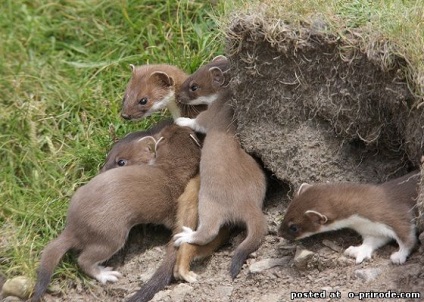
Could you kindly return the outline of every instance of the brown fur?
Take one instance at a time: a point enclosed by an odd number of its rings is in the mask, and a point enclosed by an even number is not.
[[[146,164],[154,158],[154,141],[146,138],[147,139],[139,140],[147,136],[154,136],[157,140],[157,134],[165,127],[173,124],[173,119],[166,119],[156,124],[147,130],[134,132],[127,135],[113,144],[107,155],[105,162],[100,171],[103,172],[113,168],[131,165]]]
[[[222,229],[218,237],[212,242],[205,246],[193,246],[189,244],[184,244],[178,249],[174,248],[173,244],[167,246],[165,258],[154,274],[131,299],[138,302],[150,300],[153,295],[170,283],[173,275],[178,279],[182,279],[189,282],[195,282],[197,277],[195,273],[190,270],[190,265],[193,259],[197,259],[209,256],[226,241],[228,240],[229,233],[229,229]],[[114,144],[109,152],[105,163],[101,171],[103,172],[112,168],[123,166],[117,163],[123,162],[126,165],[134,165],[147,164],[155,155],[149,150],[143,150],[142,145],[151,148],[152,139],[148,140],[139,141],[140,138],[153,135],[154,139],[159,139],[158,134],[163,128],[172,124],[172,120],[166,120],[155,125],[146,131],[132,132]],[[200,178],[197,176],[190,180],[186,187],[184,192],[178,199],[176,221],[174,227],[174,234],[180,231],[183,225],[187,225],[194,228],[197,227],[198,215],[197,207],[198,205],[198,195],[200,184]]]
[[[221,227],[227,224],[244,224],[247,228],[247,237],[237,248],[233,257],[230,272],[233,279],[237,276],[246,258],[259,247],[267,231],[266,221],[261,209],[265,195],[266,185],[264,173],[255,160],[242,149],[236,137],[236,130],[233,118],[233,112],[227,101],[231,96],[231,92],[225,85],[225,76],[219,67],[213,66],[213,62],[202,67],[192,75],[191,81],[206,82],[199,79],[206,69],[211,72],[209,87],[215,85],[215,90],[218,96],[209,106],[208,110],[199,114],[195,120],[185,119],[177,119],[176,123],[192,126],[195,130],[201,130],[207,133],[202,150],[200,169],[201,185],[199,195],[199,226],[195,232],[188,230],[175,236],[177,245],[184,242],[202,245],[209,243],[216,237]],[[205,89],[201,91],[211,91],[214,89]],[[208,95],[200,95],[200,97],[208,97]],[[183,83],[183,87],[190,86]],[[195,101],[199,99],[199,94]]]
[[[108,259],[122,247],[132,226],[143,223],[149,223],[162,224],[169,228],[175,227],[176,200],[183,192],[187,182],[198,173],[198,164],[200,156],[200,149],[189,135],[194,133],[190,130],[173,125],[163,129],[160,134],[164,139],[157,145],[155,165],[135,165],[109,170],[96,176],[88,183],[78,189],[72,198],[68,212],[66,226],[63,232],[43,250],[37,281],[32,301],[38,301],[46,290],[54,269],[65,252],[70,249],[75,249],[81,251],[78,262],[83,271],[94,278],[98,277],[102,269],[97,265]],[[120,273],[110,272],[116,278]],[[110,278],[102,281],[115,281]]]
[[[177,279],[181,279],[190,282],[195,282],[197,279],[197,275],[190,270],[190,265],[193,260],[203,258],[209,256],[229,239],[230,231],[228,228],[222,228],[216,238],[208,244],[202,246],[187,244],[187,243],[180,245],[178,253],[176,263],[174,270],[174,277]],[[183,225],[194,229],[198,226],[198,195],[200,187],[200,177],[198,176],[192,179],[187,186],[183,194],[178,198],[177,220],[175,233],[180,232]]]
[[[228,85],[228,79],[222,79],[226,82],[215,85],[210,85],[214,82],[213,74],[208,70],[213,67],[219,68],[223,73],[228,72],[229,66],[227,58],[223,56],[217,56],[209,63],[205,65],[198,69],[195,73],[191,75],[182,83],[181,88],[177,92],[177,101],[184,104],[189,104],[193,105],[195,103],[203,104],[202,101],[202,97],[206,97],[218,94],[222,90],[222,86]]]
[[[377,222],[390,227],[401,241],[409,248],[416,243],[410,231],[414,229],[413,218],[413,211],[418,193],[419,172],[415,171],[400,178],[378,185],[367,184],[345,183],[319,184],[302,186],[289,205],[278,232],[279,236],[292,240],[309,236],[323,231],[323,226],[331,227],[334,223],[345,220],[354,215],[367,219],[372,222]]]
[[[204,106],[186,106],[175,102],[175,94],[188,75],[177,67],[165,64],[158,64],[156,65],[145,65],[137,67],[133,67],[132,75],[127,87],[124,95],[121,116],[126,119],[131,120],[135,120],[144,118],[157,111],[167,108],[169,109],[174,119],[180,116],[187,116],[192,117],[197,115],[200,111],[205,109]]]

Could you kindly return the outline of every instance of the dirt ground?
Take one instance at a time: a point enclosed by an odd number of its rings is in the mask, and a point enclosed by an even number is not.
[[[349,293],[404,293],[419,292],[424,299],[424,257],[417,251],[401,266],[392,265],[389,259],[390,254],[397,249],[396,244],[387,245],[376,252],[372,260],[356,265],[353,259],[343,256],[343,250],[351,245],[356,245],[361,242],[360,237],[353,232],[341,231],[319,235],[297,242],[289,242],[275,235],[284,209],[291,195],[284,186],[274,183],[268,194],[264,211],[267,217],[269,228],[269,233],[259,250],[251,256],[238,277],[232,282],[228,270],[234,248],[242,240],[244,235],[242,231],[235,234],[228,245],[224,246],[208,259],[194,263],[193,269],[199,276],[197,283],[174,282],[164,290],[156,294],[152,301],[261,301],[265,302],[290,301],[359,301],[361,297],[349,298]],[[109,262],[124,275],[117,283],[102,285],[93,280],[85,284],[80,281],[75,283],[69,282],[66,289],[60,291],[57,284],[52,284],[53,291],[44,296],[46,302],[73,301],[123,301],[137,291],[141,283],[149,279],[162,260],[165,252],[165,246],[170,237],[170,232],[160,227],[148,226],[144,228],[138,227],[131,233],[127,246]],[[304,266],[294,264],[295,249],[306,249],[314,253]],[[273,258],[278,265],[274,267],[254,269],[257,264]],[[394,298],[389,301],[420,301],[420,299],[408,299]],[[304,297],[292,300],[293,295],[304,293]],[[308,297],[313,292],[322,296],[315,298]],[[390,299],[369,299],[366,301],[386,301]]]

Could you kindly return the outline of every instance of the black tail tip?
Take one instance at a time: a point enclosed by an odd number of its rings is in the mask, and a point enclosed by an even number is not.
[[[238,276],[241,270],[246,258],[245,257],[241,257],[237,259],[235,259],[234,256],[230,267],[230,275],[233,281],[237,276]]]

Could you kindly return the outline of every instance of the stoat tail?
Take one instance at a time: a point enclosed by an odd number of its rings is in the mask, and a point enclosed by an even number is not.
[[[246,219],[247,235],[245,239],[236,249],[232,258],[230,269],[230,273],[233,280],[237,277],[245,261],[249,255],[258,249],[265,236],[267,233],[267,226],[265,216],[259,208],[252,208],[250,212],[252,212],[246,216],[250,219]]]
[[[174,247],[173,241],[169,243],[168,242],[165,258],[160,266],[149,280],[127,301],[130,302],[143,302],[148,301],[152,299],[156,293],[163,289],[171,283],[173,276],[173,272],[177,257],[177,248]]]
[[[52,241],[46,246],[42,252],[42,255],[39,267],[37,271],[37,279],[31,300],[31,302],[35,302],[40,301],[41,298],[46,291],[51,279],[54,270],[65,253],[73,247],[75,243],[72,235],[66,228],[56,239]]]

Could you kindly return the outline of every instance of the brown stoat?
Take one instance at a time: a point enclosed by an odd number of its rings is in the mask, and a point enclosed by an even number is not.
[[[114,143],[107,154],[105,162],[99,172],[103,172],[113,168],[137,164],[147,164],[155,157],[154,146],[157,138],[153,137],[157,134],[164,128],[174,123],[172,119],[166,119],[159,122],[146,130],[133,132],[128,134]]]
[[[249,254],[257,250],[267,232],[267,225],[262,209],[266,188],[265,176],[261,168],[254,159],[242,149],[236,137],[236,128],[233,119],[233,111],[228,102],[231,97],[231,92],[227,85],[228,81],[224,72],[227,72],[229,64],[225,57],[220,56],[197,71],[183,83],[182,90],[179,94],[181,102],[198,103],[202,100],[209,105],[207,110],[199,114],[196,119],[180,118],[176,120],[176,124],[189,126],[198,131],[207,133],[202,150],[200,168],[201,184],[199,194],[199,225],[196,231],[184,226],[183,231],[173,237],[177,246],[184,242],[201,245],[211,242],[217,235],[222,225],[240,223],[247,227],[247,237],[235,250],[230,269],[230,274],[233,279],[238,275],[244,262]]]
[[[197,281],[197,275],[189,269],[192,260],[209,256],[225,242],[227,242],[229,235],[229,229],[223,228],[215,240],[204,246],[199,246],[187,244],[181,245],[179,249],[175,248],[172,240],[167,246],[165,258],[159,267],[153,275],[127,302],[143,302],[148,301],[153,298],[155,294],[171,282],[173,274],[176,279],[182,279],[188,282],[192,282]],[[178,199],[178,203],[175,227],[173,233],[181,232],[183,224],[194,228],[197,226],[198,214],[197,208],[198,204],[198,195],[200,184],[200,177],[196,176],[190,180],[185,189],[183,194]]]
[[[188,76],[186,73],[175,66],[164,64],[153,64],[151,65],[144,65],[136,67],[131,65],[132,71],[132,75],[125,92],[123,99],[123,103],[121,115],[124,119],[131,120],[138,120],[149,116],[155,112],[167,108],[170,112],[173,118],[175,119],[181,116],[191,117],[195,117],[198,113],[207,108],[204,106],[188,106],[175,102],[175,93]]]
[[[420,178],[420,171],[414,171],[402,177],[377,185],[369,184],[347,183],[303,184],[299,189],[288,207],[278,232],[279,236],[292,240],[304,238],[319,233],[346,228],[353,229],[363,237],[363,243],[359,246],[352,246],[345,250],[345,254],[356,259],[356,263],[360,263],[364,260],[371,258],[373,251],[395,238],[399,246],[399,250],[391,255],[391,261],[396,264],[403,264],[416,243],[415,225],[413,221],[414,217],[414,208],[418,194],[418,185]]]
[[[132,165],[109,170],[99,174],[86,184],[78,189],[72,197],[68,211],[66,226],[62,233],[43,250],[32,301],[39,301],[46,290],[54,269],[62,257],[69,249],[79,250],[78,264],[85,273],[103,283],[108,281],[115,282],[120,277],[120,273],[109,268],[98,265],[110,258],[114,254],[124,245],[130,229],[137,224],[148,223],[161,224],[172,229],[175,225],[176,201],[183,192],[187,184],[198,172],[200,156],[200,149],[197,142],[192,139],[194,132],[188,128],[171,125],[162,130],[160,134],[161,139],[156,144],[156,157],[153,165]]]
[[[172,276],[189,282],[193,282],[197,280],[197,275],[190,270],[190,265],[193,259],[197,259],[209,256],[224,243],[228,241],[229,233],[229,228],[223,228],[215,240],[204,246],[196,246],[188,244],[184,244],[178,249],[174,248],[173,243],[167,246],[166,251],[166,255],[162,263],[152,276],[131,299],[140,302],[150,300],[157,292],[161,290],[172,281]],[[114,143],[101,170],[103,172],[113,168],[130,165],[148,164],[155,157],[154,148],[155,143],[159,138],[157,133],[165,127],[173,123],[173,119],[160,122],[147,130],[134,132],[127,135],[122,139]],[[189,181],[182,195],[179,197],[176,205],[177,209],[176,220],[174,228],[174,234],[181,231],[181,227],[185,225],[193,228],[197,228],[198,214],[198,195],[200,184],[200,178],[198,175]]]
[[[197,281],[197,276],[194,272],[190,270],[190,264],[195,259],[200,259],[209,256],[222,245],[228,241],[230,234],[230,230],[227,226],[220,229],[220,230],[216,238],[206,245],[193,245],[186,243],[179,246],[176,262],[174,270],[174,277],[189,282],[193,282]],[[175,233],[182,231],[182,227],[185,226],[195,229],[198,224],[198,198],[200,187],[200,177],[198,176],[194,181],[190,181],[182,195],[178,198],[177,220]]]

